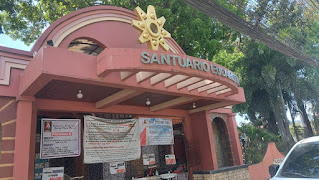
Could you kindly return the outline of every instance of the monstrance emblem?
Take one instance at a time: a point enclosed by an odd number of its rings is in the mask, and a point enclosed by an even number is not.
[[[158,46],[161,46],[164,50],[168,51],[169,47],[169,45],[165,42],[164,38],[170,38],[171,34],[163,28],[163,26],[166,20],[164,17],[157,18],[154,6],[149,5],[147,9],[147,13],[144,12],[140,7],[136,7],[134,10],[137,15],[139,20],[132,20],[131,25],[139,30],[141,33],[138,39],[139,42],[142,43],[148,42],[148,48],[154,50],[158,50]]]

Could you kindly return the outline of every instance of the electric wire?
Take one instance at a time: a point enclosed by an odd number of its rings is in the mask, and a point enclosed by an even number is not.
[[[317,67],[319,67],[317,61],[311,57],[302,52],[298,49],[296,49],[276,39],[264,32],[262,28],[254,26],[236,15],[217,3],[216,1],[212,0],[208,1],[198,0],[197,1],[193,0],[186,0],[191,6],[195,7],[208,15],[217,19],[224,24],[236,30],[249,36],[253,39],[259,40],[262,43],[275,50],[287,55],[301,60]]]

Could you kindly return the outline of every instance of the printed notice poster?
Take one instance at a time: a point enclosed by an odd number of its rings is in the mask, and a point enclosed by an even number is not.
[[[155,154],[143,154],[143,165],[151,165],[155,164]]]
[[[140,137],[142,146],[155,145],[170,145],[174,144],[173,130],[172,121],[171,119],[150,118],[139,118]]]
[[[125,163],[126,162],[111,162],[109,168],[110,166],[110,174],[115,174],[124,173],[126,172]]]
[[[40,154],[40,158],[43,159],[57,158],[66,157],[72,157],[79,156],[81,151],[80,132],[80,119],[41,119],[41,131]]]
[[[136,119],[107,119],[86,115],[88,116],[84,116],[84,135],[83,139],[84,153],[84,163],[95,163],[114,162],[118,162],[134,160],[140,158],[141,151],[139,131]]]
[[[165,155],[166,165],[172,165],[176,164],[176,162],[175,155],[173,154],[169,155]]]
[[[50,168],[44,168],[43,171],[42,180],[63,180],[64,172],[64,167],[52,167]]]

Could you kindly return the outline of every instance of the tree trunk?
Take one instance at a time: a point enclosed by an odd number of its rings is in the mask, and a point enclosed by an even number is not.
[[[290,143],[293,143],[294,141],[289,128],[289,120],[288,120],[286,111],[285,104],[282,92],[281,85],[278,81],[278,86],[277,86],[278,88],[279,98],[281,106],[281,114],[283,117],[284,128],[285,128],[287,136],[289,136],[286,138],[288,138]]]
[[[296,140],[299,141],[300,141],[299,135],[295,124],[295,116],[293,115],[291,115],[293,126],[294,131],[296,136]],[[290,113],[291,113],[291,112],[290,111]]]
[[[295,124],[295,116],[291,116],[293,125],[293,128],[296,136],[296,140],[299,141],[300,141],[299,135]]]
[[[290,132],[286,126],[286,122],[285,122],[281,108],[277,106],[281,106],[279,105],[273,107],[273,110],[275,114],[277,124],[282,141],[290,143],[294,142],[293,141],[292,136]]]
[[[296,137],[297,142],[300,141],[299,135],[295,124],[295,113],[291,111],[293,110],[291,109],[292,105],[291,104],[288,100],[287,104],[288,102],[288,106],[291,116],[293,127]]]
[[[316,105],[315,103],[312,103],[312,107],[313,117],[315,130],[315,134],[318,135],[319,133],[319,121],[316,115],[317,114],[317,110]]]
[[[267,124],[267,130],[268,130],[273,133],[276,134],[278,134],[279,130],[278,131],[278,126],[276,124],[276,119],[275,115],[273,111],[271,111],[269,117],[269,119],[267,119],[268,123]]]
[[[313,118],[314,122],[315,130],[316,135],[318,135],[319,131],[319,127],[318,120],[316,116],[316,114],[317,113],[313,112]]]
[[[307,137],[310,137],[314,135],[313,132],[308,116],[303,102],[300,100],[298,100],[297,103],[297,105],[299,109],[301,112],[303,119],[302,117],[304,124],[305,122],[306,128],[306,133],[305,133]]]
[[[277,86],[277,92],[278,97],[273,98],[273,102],[271,102],[271,104],[276,120],[279,131],[282,141],[283,141],[293,145],[294,141],[290,132],[289,127],[289,122],[286,113],[285,105],[283,97],[280,83],[278,81]]]

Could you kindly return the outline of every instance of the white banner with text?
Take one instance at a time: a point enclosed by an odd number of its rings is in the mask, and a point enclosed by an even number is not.
[[[84,163],[90,164],[91,163],[118,162],[128,161],[132,160],[139,159],[141,154],[140,138],[139,133],[138,124],[136,119],[108,119],[102,118],[86,115],[84,118],[84,135],[83,139],[84,153]]]

